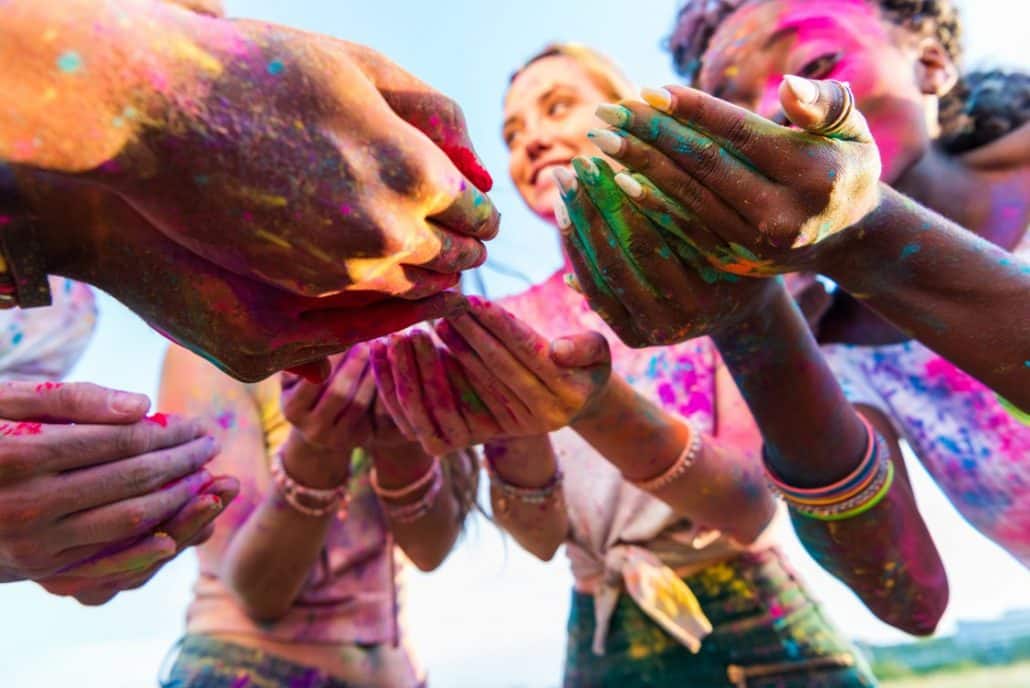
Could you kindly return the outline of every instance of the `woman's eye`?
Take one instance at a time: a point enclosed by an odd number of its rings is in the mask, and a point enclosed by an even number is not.
[[[569,107],[567,102],[561,101],[556,101],[549,106],[547,112],[548,116],[553,117],[559,117],[565,114]]]
[[[835,52],[822,55],[807,63],[799,70],[799,75],[804,77],[817,79],[824,78],[830,74],[843,57],[842,52]]]

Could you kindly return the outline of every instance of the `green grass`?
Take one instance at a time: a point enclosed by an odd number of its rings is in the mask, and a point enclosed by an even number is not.
[[[954,673],[938,674],[885,681],[881,684],[883,688],[1030,688],[1030,662],[1008,666],[972,669]]]

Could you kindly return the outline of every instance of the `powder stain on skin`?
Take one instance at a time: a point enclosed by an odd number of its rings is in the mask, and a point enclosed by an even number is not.
[[[57,66],[60,71],[67,74],[72,74],[78,72],[83,66],[83,61],[80,55],[74,51],[66,51],[59,56],[57,62]]]
[[[900,254],[901,259],[906,259],[920,252],[922,247],[916,243],[911,243],[902,248],[901,255]]]

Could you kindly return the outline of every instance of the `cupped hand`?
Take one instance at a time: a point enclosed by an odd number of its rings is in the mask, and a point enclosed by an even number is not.
[[[628,102],[600,107],[597,114],[615,129],[611,132],[594,132],[605,151],[631,171],[645,176],[707,231],[691,233],[695,246],[716,269],[740,275],[771,275],[807,269],[818,271],[820,259],[831,238],[842,234],[880,205],[880,157],[863,115],[851,106],[851,94],[841,83],[789,77],[780,89],[782,108],[796,127],[782,126],[698,90],[677,86],[643,91],[648,104]]]
[[[44,227],[68,218],[93,228],[89,241],[73,247],[67,242],[59,244],[76,256],[63,262],[62,274],[96,285],[115,296],[155,329],[186,348],[200,354],[231,375],[245,381],[257,381],[283,369],[321,360],[358,342],[391,332],[425,319],[442,316],[463,302],[459,296],[445,292],[420,300],[384,299],[378,294],[346,293],[330,297],[312,298],[292,294],[256,281],[231,273],[185,249],[157,231],[137,211],[116,196],[91,187],[63,184],[48,180],[29,187],[40,208],[39,221]]]
[[[774,285],[767,281],[744,278],[716,271],[702,258],[691,236],[707,232],[699,220],[657,189],[644,176],[615,173],[603,160],[578,158],[572,162],[577,176],[561,169],[557,175],[564,205],[558,208],[558,219],[564,246],[575,271],[579,287],[591,305],[627,345],[638,347],[670,344],[713,333],[740,320],[761,306]]]
[[[126,546],[113,548],[82,563],[64,569],[59,573],[35,582],[52,594],[73,597],[84,605],[95,606],[105,604],[121,592],[136,589],[146,584],[166,565],[187,549],[205,543],[213,533],[214,521],[238,494],[240,485],[235,478],[225,476],[214,479],[204,492],[191,500],[176,514],[150,534]]]
[[[198,421],[163,415],[144,418],[150,402],[145,397],[82,383],[69,384],[12,382],[0,385],[0,512],[0,572],[4,579],[47,579],[109,554],[122,551],[176,522],[176,516],[211,490],[215,480],[203,467],[217,454],[218,446]],[[106,562],[104,573],[113,575],[140,570],[129,557]],[[91,567],[81,577],[98,573]],[[223,494],[232,486],[221,486]]]
[[[595,332],[566,337],[550,342],[499,306],[473,297],[467,311],[437,323],[435,330],[444,347],[436,344],[426,332],[414,331],[373,344],[373,364],[384,403],[405,435],[421,442],[428,453],[438,455],[498,438],[536,435],[556,430],[591,412],[601,398],[610,376],[610,355],[605,339]]]

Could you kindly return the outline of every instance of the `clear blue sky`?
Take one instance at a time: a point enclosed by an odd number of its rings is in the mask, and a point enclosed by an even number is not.
[[[518,3],[466,0],[347,2],[304,0],[226,0],[231,14],[280,22],[373,45],[463,104],[475,141],[498,183],[493,196],[504,215],[502,233],[490,248],[493,258],[538,280],[559,266],[557,246],[550,229],[526,212],[506,176],[506,157],[500,136],[501,98],[509,74],[523,59],[549,40],[575,40],[598,46],[616,58],[636,82],[654,85],[674,80],[659,46],[677,0],[619,3],[608,0],[528,0]],[[559,684],[570,579],[563,553],[548,565],[540,564],[500,537],[488,522],[473,523],[459,548],[436,574],[412,578],[410,618],[416,643],[436,688],[545,688]],[[154,685],[158,665],[167,647],[180,635],[195,563],[186,555],[165,570],[146,589],[122,596],[103,608],[89,609],[46,595],[30,584],[0,586],[0,688],[44,688],[72,685],[82,688],[137,688]],[[963,523],[921,471],[915,470],[918,498],[949,568],[953,601],[947,618],[991,618],[1007,608],[1030,606],[1030,574]],[[164,341],[111,299],[103,297],[99,335],[72,378],[154,394]],[[1030,22],[1030,4],[1024,0],[968,0],[970,63],[1030,66],[1026,29]],[[816,568],[791,537],[788,546],[799,568],[841,626],[861,638],[886,641],[900,636],[872,618],[851,594]],[[486,270],[485,277],[493,296],[521,288],[519,283]]]

